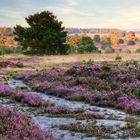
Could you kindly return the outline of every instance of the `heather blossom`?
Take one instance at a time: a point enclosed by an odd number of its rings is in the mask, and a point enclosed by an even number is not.
[[[2,82],[0,82],[0,93],[5,91],[6,89],[6,88]]]
[[[27,103],[33,106],[38,106],[42,104],[42,98],[40,96],[36,95],[28,94],[24,94],[24,96],[22,100],[22,102]]]
[[[116,107],[118,107],[127,111],[131,113],[134,113],[139,114],[140,112],[140,100],[139,100],[134,97],[126,95],[123,95],[119,97],[115,103],[116,105]]]
[[[53,136],[42,130],[36,125],[32,122],[32,121],[25,113],[21,112],[18,111],[14,108],[1,107],[0,110],[0,139],[3,140],[55,140],[55,138],[53,138]]]
[[[8,73],[5,71],[0,70],[0,75],[6,75]]]
[[[4,85],[1,81],[0,86],[0,96],[6,96],[10,97],[10,98],[20,102],[25,103],[32,106],[41,106],[45,105],[45,106],[47,105],[49,106],[54,105],[45,100],[40,97],[41,96],[31,94],[31,93],[19,91],[17,90],[15,90],[11,88],[6,85]]]
[[[74,112],[69,108],[70,107],[63,105],[65,106],[58,106],[43,108],[39,111],[42,113],[58,114],[66,114]]]
[[[33,73],[33,72],[25,74],[27,76],[21,76],[21,78],[25,82],[30,85],[35,85],[35,89],[38,91],[44,92],[46,94],[50,94],[59,97],[65,98],[71,100],[85,101],[86,102],[97,105],[104,106],[118,107],[125,110],[126,111],[131,113],[135,112],[139,113],[140,81],[140,67],[139,65],[135,65],[134,62],[129,62],[129,65],[125,65],[124,62],[107,62],[105,63],[95,63],[90,65],[78,64],[67,70],[62,70],[58,68],[54,68],[50,70],[46,70],[40,71]]]

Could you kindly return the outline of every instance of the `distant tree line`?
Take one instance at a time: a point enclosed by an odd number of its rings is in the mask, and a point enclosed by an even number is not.
[[[113,52],[112,46],[123,45],[134,45],[137,40],[137,39],[134,32],[121,32],[116,30],[115,32],[110,32],[108,36],[101,36],[98,34],[94,35],[94,39],[90,37],[85,34],[77,35],[67,35],[67,31],[66,30],[62,25],[62,21],[59,21],[55,15],[52,12],[48,11],[42,11],[44,12],[37,13],[30,15],[26,18],[25,19],[29,26],[27,27],[23,27],[17,24],[15,28],[14,26],[14,35],[15,39],[18,43],[20,52],[22,52],[26,54],[40,54],[55,55],[59,54],[78,53],[89,53],[93,52],[98,53],[100,52],[100,49],[110,51],[108,52]],[[13,35],[13,31],[12,33],[10,28],[6,29],[2,29],[1,28],[0,33],[3,32],[8,31],[4,34],[11,36]],[[9,42],[12,41],[9,38]],[[0,44],[4,44],[3,42]]]
[[[76,38],[75,39],[75,35],[73,39],[72,39],[67,36],[67,33],[65,29],[62,25],[62,23],[60,20],[59,22],[57,18],[52,12],[48,11],[42,11],[44,12],[37,13],[33,15],[31,15],[26,18],[25,19],[29,26],[30,27],[23,27],[19,25],[16,25],[15,29],[14,27],[15,40],[18,41],[25,51],[25,53],[30,54],[46,54],[50,55],[63,54],[73,53],[74,52],[81,53],[98,52],[98,50],[94,44],[93,40],[89,37],[88,36],[84,36]],[[100,42],[100,39],[98,38],[95,39],[99,42]]]
[[[87,35],[86,34],[76,35],[69,35],[67,38],[67,43],[71,46],[72,50],[74,53],[79,52],[79,53],[90,52],[100,52],[99,49],[100,47],[100,50],[105,50],[105,52],[109,52],[110,53],[114,52],[113,48],[119,46],[117,47],[121,46],[124,47],[122,46],[135,45],[137,40],[137,39],[134,32],[127,32],[129,33],[124,32],[120,32],[116,33],[116,32],[114,33],[110,33],[107,37],[107,35],[102,36],[97,34],[98,35],[94,35],[93,40],[91,37],[87,37]],[[85,38],[89,40],[91,40],[92,44],[92,46],[90,43],[90,45],[92,49],[86,49],[84,48],[89,48],[85,44],[81,46],[81,43],[78,42],[80,42],[84,39],[82,38]],[[86,44],[88,42],[87,40]],[[81,50],[82,48],[82,52]]]

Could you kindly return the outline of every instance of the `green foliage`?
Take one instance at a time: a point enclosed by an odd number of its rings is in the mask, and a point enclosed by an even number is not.
[[[137,131],[140,132],[140,125],[137,125],[136,128]]]
[[[62,27],[62,22],[60,21],[58,21],[57,17],[52,13],[49,11],[42,11],[44,12],[33,14],[35,15],[31,15],[26,18],[26,22],[28,23],[29,27],[26,27],[26,28],[19,25],[18,25],[14,28],[15,30],[15,40],[20,42],[20,44],[24,47],[22,48],[28,52],[24,52],[26,53],[37,54],[50,54],[48,55],[57,54],[66,54],[69,48],[69,47],[66,43],[65,45],[67,33],[64,27]],[[30,46],[31,50],[27,50]]]
[[[93,62],[91,59],[90,59],[86,61],[85,59],[83,62],[85,65],[89,65],[93,64]]]
[[[119,55],[117,55],[115,59],[115,60],[120,61],[122,60],[122,57]]]
[[[78,47],[77,51],[79,52],[77,53],[81,53],[92,52],[94,50],[93,47],[89,46],[81,46],[79,47]]]
[[[14,53],[23,53],[23,47],[22,46],[18,46],[14,49]]]
[[[118,42],[118,44],[124,44],[124,40],[123,39],[119,39]]]
[[[0,55],[9,54],[14,53],[14,49],[13,48],[2,44],[1,46],[0,44]]]
[[[132,90],[132,92],[136,97],[140,97],[140,89],[138,87],[134,87]]]
[[[77,49],[76,51],[76,48],[71,45],[70,46],[68,52],[69,54],[76,53]]]
[[[100,40],[100,35],[95,35],[94,38],[94,42],[99,43],[101,39]]]
[[[69,44],[65,44],[63,48],[60,48],[60,52],[62,52],[59,54],[64,54],[62,55],[68,54],[70,49],[70,45]]]
[[[97,123],[97,120],[95,119],[94,118],[91,122],[91,123],[94,127]]]
[[[111,41],[109,40],[104,40],[100,43],[102,44],[102,49],[109,48],[111,48]]]
[[[125,61],[124,64],[125,66],[129,66],[129,62],[127,61]]]
[[[87,37],[83,37],[79,40],[78,45],[78,49],[76,50],[80,53],[93,52],[93,51],[97,52],[98,51],[96,47],[94,45],[93,40],[89,37],[85,36]]]
[[[6,85],[8,83],[9,79],[13,78],[14,77],[16,73],[14,72],[15,71],[11,72],[6,75],[0,75],[0,81],[3,81]]]
[[[140,48],[138,48],[137,50],[136,48],[136,53],[140,53]]]
[[[135,60],[133,60],[133,64],[136,66],[140,65],[139,64],[139,61]]]
[[[129,93],[129,90],[127,88],[123,88],[122,90],[121,88],[122,93],[127,94]]]

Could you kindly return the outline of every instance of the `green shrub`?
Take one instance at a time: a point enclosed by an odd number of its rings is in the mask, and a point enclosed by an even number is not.
[[[119,39],[118,42],[118,44],[124,44],[124,40],[123,39]]]
[[[14,53],[14,48],[7,46],[2,44],[1,46],[0,44],[0,55],[9,54]]]
[[[70,45],[68,53],[70,54],[75,53],[76,53],[77,49],[74,47]]]
[[[137,48],[139,49],[135,49],[137,50],[134,52],[139,53],[140,53],[140,48]]]
[[[125,61],[124,64],[125,66],[129,66],[129,62],[127,61]]]
[[[97,120],[96,119],[92,119],[94,120],[91,120],[91,123],[94,127],[97,123]]]
[[[94,52],[98,52],[98,50],[94,44],[92,38],[87,36],[85,36],[81,38],[78,43],[78,47],[77,52],[80,53]]]
[[[133,64],[136,66],[140,65],[139,64],[139,61],[135,60],[133,60]]]
[[[97,52],[95,51],[93,46],[81,46],[77,49],[78,53],[80,53],[93,52],[93,51]]]
[[[106,39],[108,40],[104,40],[100,43],[102,44],[102,49],[109,48],[111,48],[111,43],[110,39]]]
[[[124,88],[120,90],[125,94],[128,94],[129,92],[130,91],[126,88]]]
[[[117,55],[115,59],[115,60],[120,61],[122,60],[122,57],[119,55]]]
[[[23,53],[23,49],[22,48],[24,47],[20,46],[18,46],[14,49],[14,53]]]
[[[63,47],[59,47],[57,54],[62,55],[67,55],[69,53],[70,45],[68,44],[63,44]],[[47,55],[47,52],[46,53]]]
[[[132,90],[133,95],[137,96],[135,97],[140,97],[140,89],[138,87],[134,87]]]
[[[86,61],[85,59],[83,62],[85,65],[89,65],[93,64],[93,62],[91,59],[90,59]]]

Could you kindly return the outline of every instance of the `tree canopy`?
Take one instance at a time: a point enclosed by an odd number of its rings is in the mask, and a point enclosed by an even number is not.
[[[79,53],[83,53],[97,51],[97,49],[94,44],[92,39],[91,38],[87,36],[84,36],[79,40],[78,45],[78,51]]]
[[[37,13],[33,15],[31,15],[26,18],[25,19],[29,26],[30,27],[23,27],[19,25],[16,25],[16,27],[14,27],[15,33],[15,40],[19,42],[23,47],[26,51],[30,46],[30,49],[33,53],[40,54],[40,53],[52,55],[53,54],[66,54],[68,49],[68,45],[65,43],[66,41],[67,32],[66,32],[64,27],[62,27],[62,23],[60,20],[59,22],[57,18],[52,12],[48,11],[42,11],[44,12]]]

